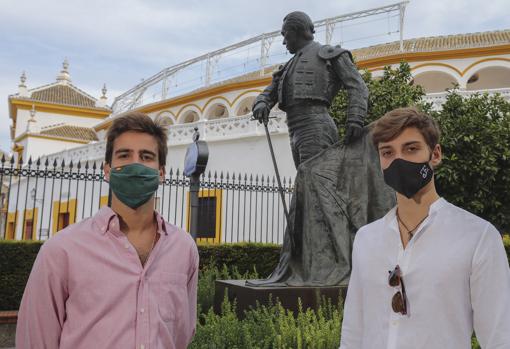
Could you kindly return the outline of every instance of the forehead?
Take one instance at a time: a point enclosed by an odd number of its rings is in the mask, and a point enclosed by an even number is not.
[[[149,150],[157,153],[158,146],[155,137],[149,134],[140,132],[132,131],[126,131],[117,137],[114,141],[113,146],[113,150],[121,149],[127,149],[135,151],[142,150]]]
[[[411,142],[416,142],[426,144],[425,138],[422,134],[416,127],[410,127],[405,129],[401,134],[392,140],[387,142],[380,142],[378,146],[379,148],[388,146],[393,147],[398,147]]]

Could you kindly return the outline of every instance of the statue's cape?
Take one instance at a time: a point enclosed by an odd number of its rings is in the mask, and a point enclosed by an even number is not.
[[[384,216],[395,204],[395,192],[384,183],[376,149],[372,143],[369,132],[366,127],[362,138],[346,146],[342,141],[335,144],[300,165],[297,172],[294,191],[290,207],[289,217],[290,223],[287,227],[281,251],[279,263],[271,275],[265,280],[250,280],[246,283],[251,286],[322,286],[347,285],[352,267],[351,257],[353,240],[356,232],[359,228]]]

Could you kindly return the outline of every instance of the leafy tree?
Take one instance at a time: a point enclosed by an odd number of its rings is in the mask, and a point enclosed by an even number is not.
[[[450,90],[441,110],[431,113],[439,122],[442,132],[441,142],[443,153],[443,162],[437,170],[436,175],[439,193],[451,202],[490,221],[503,232],[510,232],[510,103],[499,95],[475,94],[468,97],[463,97],[455,90]]]
[[[449,201],[491,222],[502,232],[510,233],[510,103],[499,95],[475,94],[465,98],[454,89],[449,91],[441,110],[433,111],[431,103],[425,103],[422,99],[425,95],[423,87],[413,85],[410,67],[403,61],[397,68],[385,67],[382,78],[374,79],[369,72],[363,72],[363,78],[370,92],[368,107],[367,124],[396,108],[414,106],[430,114],[438,120],[442,133],[441,143],[443,151],[443,162],[436,171],[437,188],[439,193]],[[346,117],[347,97],[345,92],[336,97],[331,108],[331,113],[339,129],[340,136],[343,137]]]
[[[418,85],[413,85],[413,79],[409,64],[401,61],[400,66],[394,69],[389,66],[385,67],[382,77],[374,79],[369,71],[365,71],[362,76],[369,90],[368,110],[366,120],[366,124],[372,122],[391,110],[402,107],[413,106],[417,106],[424,110],[430,110],[430,105],[420,102],[425,93],[422,87]],[[339,130],[341,139],[345,132],[344,127],[346,118],[347,98],[346,92],[342,91],[334,100],[331,107],[330,112]]]

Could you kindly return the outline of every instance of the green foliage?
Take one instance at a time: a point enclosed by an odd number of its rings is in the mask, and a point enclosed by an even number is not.
[[[199,302],[206,311],[210,308],[214,294],[214,278],[234,279],[267,277],[278,263],[280,246],[272,244],[241,243],[243,244],[199,245],[200,265],[201,270],[199,282]],[[14,310],[18,309],[24,289],[34,261],[43,242],[9,241],[2,240],[0,244],[0,310]]]
[[[510,103],[498,95],[476,94],[465,98],[452,89],[448,94],[442,110],[431,113],[439,122],[442,132],[442,138],[443,162],[436,171],[436,182],[439,193],[452,203],[486,219],[502,230],[508,232],[510,227]]]
[[[256,270],[256,266],[251,272],[247,271],[243,273],[239,272],[237,267],[235,266],[229,268],[224,264],[221,269],[215,265],[204,265],[199,272],[198,287],[197,293],[198,313],[206,312],[210,310],[213,305],[215,292],[215,280],[225,280],[256,279],[260,277]]]
[[[473,335],[472,339],[471,343],[472,341],[472,349],[481,349],[481,348],[475,336]]]
[[[268,348],[288,349],[315,348],[319,349],[338,348],[340,340],[340,327],[342,320],[342,303],[338,306],[334,306],[329,302],[323,302],[317,311],[300,309],[296,314],[283,308],[279,302],[266,306],[260,305],[254,309],[245,312],[245,318],[241,320],[236,316],[236,304],[229,302],[225,295],[221,314],[216,314],[211,310],[207,313],[202,315],[197,328],[196,335],[189,348],[227,349],[234,348],[250,348],[259,349]]]
[[[38,242],[27,242],[5,241],[0,241],[0,311],[10,310],[14,310],[18,309],[31,269],[42,243]]]
[[[385,67],[382,78],[374,80],[369,72],[364,72],[363,77],[370,91],[367,124],[382,116],[387,112],[400,107],[415,106],[430,114],[438,120],[443,134],[441,142],[444,158],[436,173],[436,182],[439,193],[449,201],[491,222],[502,231],[510,231],[510,110],[510,103],[498,95],[476,94],[469,97],[463,97],[454,90],[450,91],[441,110],[432,112],[431,105],[420,101],[425,94],[421,86],[413,86],[410,66],[403,61],[398,68]],[[335,99],[330,112],[339,128],[340,136],[343,136],[346,117],[347,98],[344,92]]]
[[[370,72],[365,71],[362,76],[369,90],[368,110],[365,124],[369,124],[391,110],[402,107],[415,106],[419,107],[424,110],[429,110],[430,106],[421,102],[421,98],[426,94],[421,86],[412,84],[413,79],[409,64],[405,62],[401,62],[398,68],[393,69],[389,66],[384,68],[383,76],[379,79],[373,79]],[[347,103],[347,94],[343,90],[334,100],[331,107],[330,112],[339,129],[340,136],[343,137],[346,118]]]
[[[230,268],[234,266],[238,269],[239,273],[243,274],[247,272],[252,272],[255,268],[261,277],[267,277],[273,270],[278,263],[281,246],[274,244],[250,243],[238,243],[234,244],[208,245],[199,245],[200,261],[200,266],[208,266],[215,265],[219,267],[225,265]]]

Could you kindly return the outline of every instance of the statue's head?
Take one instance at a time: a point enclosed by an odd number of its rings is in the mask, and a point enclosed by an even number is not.
[[[309,16],[305,13],[300,11],[293,11],[283,18],[282,32],[281,33],[284,38],[283,44],[287,47],[288,51],[293,54],[303,47],[309,42],[313,40],[315,31],[313,23]]]

